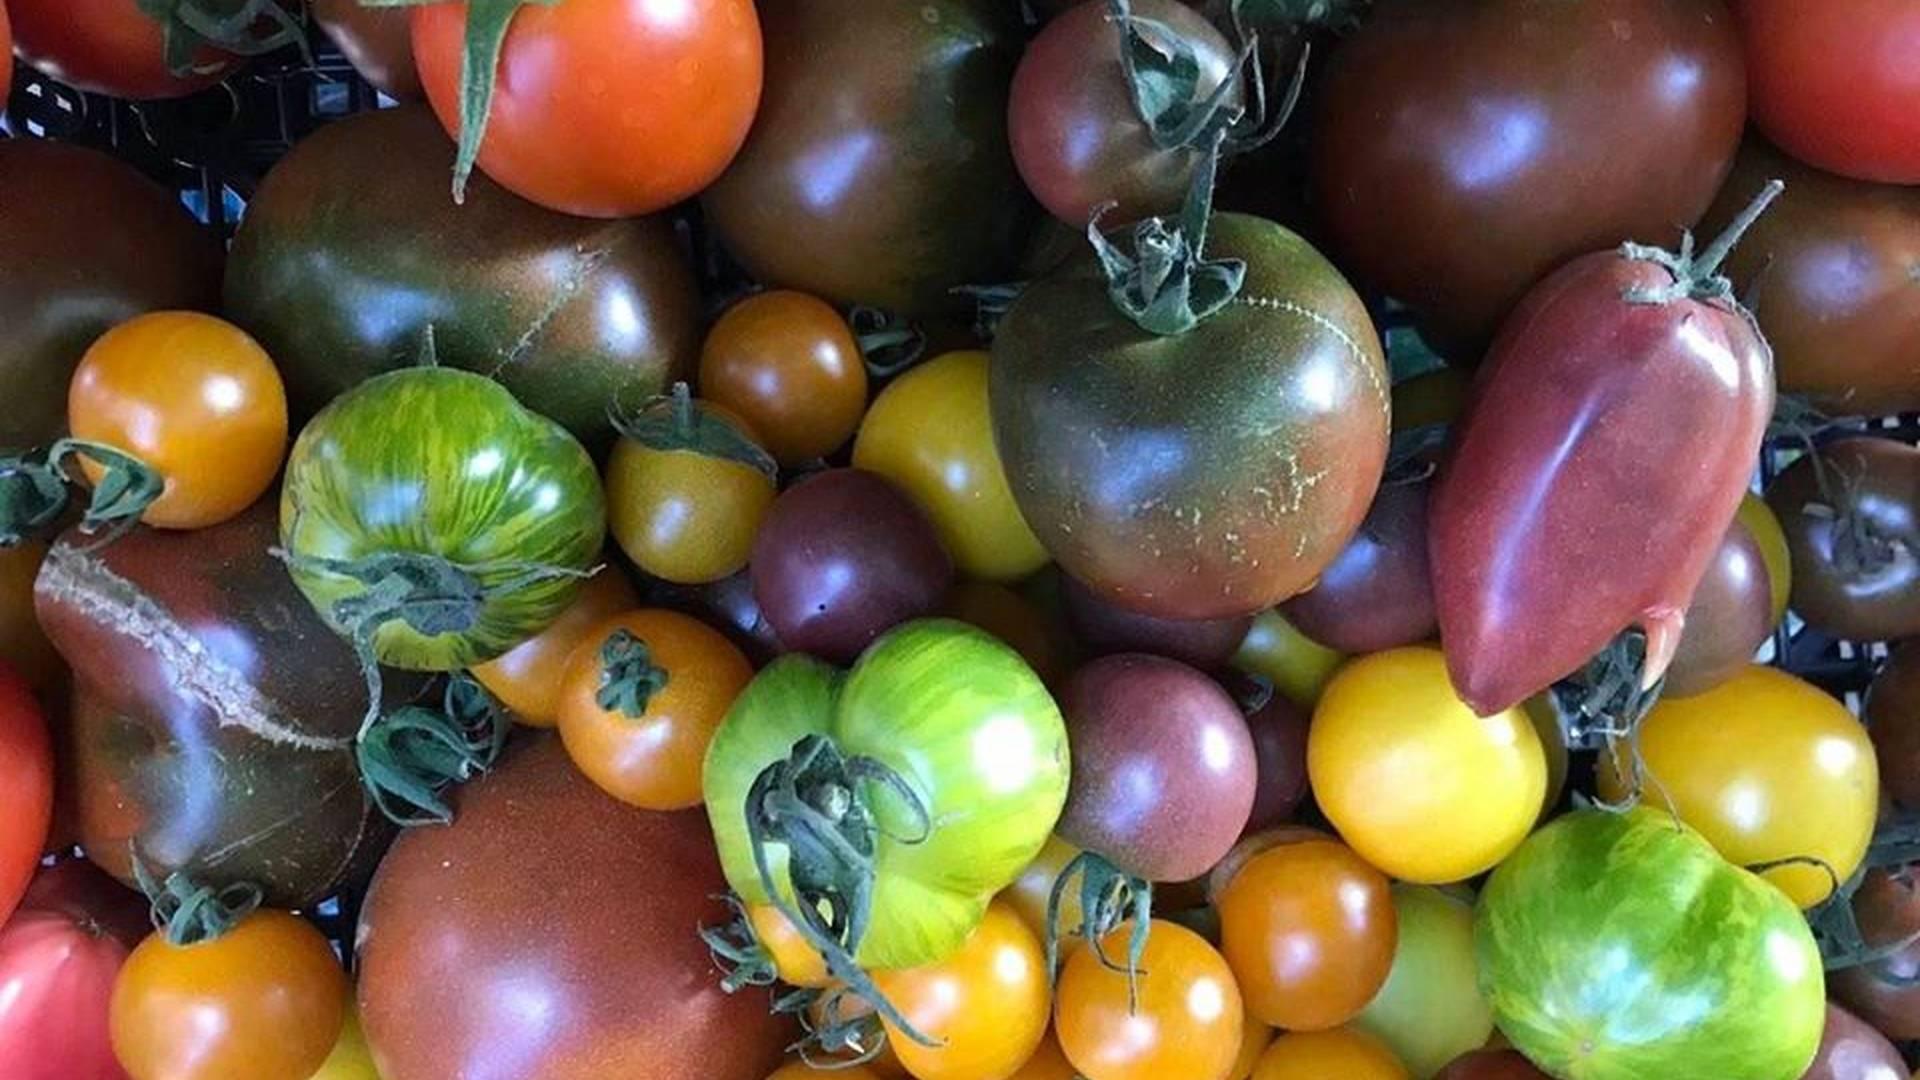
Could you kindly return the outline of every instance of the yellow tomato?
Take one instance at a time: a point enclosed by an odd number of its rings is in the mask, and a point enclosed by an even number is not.
[[[1737,513],[1738,520],[1745,525],[1759,547],[1768,573],[1773,621],[1777,625],[1783,617],[1788,606],[1792,578],[1789,548],[1784,532],[1777,517],[1767,503],[1757,494],[1750,492],[1744,496]]]
[[[827,1077],[836,1080],[880,1080],[880,1074],[865,1066],[836,1066],[824,1065],[817,1067],[808,1064],[802,1060],[793,1060],[782,1065],[768,1076],[767,1080],[820,1080]]]
[[[745,566],[762,522],[776,495],[773,461],[758,446],[749,427],[726,410],[705,402],[687,400],[683,384],[672,397],[652,406],[625,426],[604,473],[609,531],[624,552],[644,572],[678,585],[706,584],[729,576]]]
[[[1225,1080],[1249,1080],[1268,1047],[1272,1044],[1276,1036],[1275,1030],[1248,1013],[1245,1017],[1240,1051]]]
[[[1415,883],[1438,884],[1462,880],[1491,868],[1524,841],[1537,819],[1546,792],[1547,766],[1534,724],[1520,706],[1481,718],[1455,694],[1440,650],[1415,645],[1350,661],[1328,684],[1315,711],[1307,740],[1310,785],[1322,810],[1355,852],[1390,876]]]
[[[941,962],[910,969],[874,972],[876,987],[918,1030],[938,1044],[930,1047],[910,1038],[888,1022],[887,1039],[910,1074],[919,1080],[972,1080],[1009,1075],[1035,1054],[1047,1030],[1051,1008],[1051,994],[1042,943],[1007,903],[992,903],[980,924],[957,953]]]
[[[779,979],[792,986],[815,989],[827,987],[833,982],[825,960],[805,939],[786,916],[776,907],[770,904],[747,905],[746,915],[756,940],[771,962]]]
[[[331,1053],[309,1080],[382,1080],[374,1064],[353,1003],[349,1000],[344,1024]]]
[[[983,351],[945,353],[893,381],[872,403],[856,437],[852,460],[856,467],[876,472],[895,482],[929,515],[963,575],[990,582],[1023,579],[1046,563],[1048,557],[1016,505],[993,439],[987,392],[988,357]]]
[[[1305,708],[1313,708],[1328,681],[1346,659],[1344,655],[1313,641],[1295,628],[1276,610],[1269,610],[1258,615],[1232,662],[1237,669],[1268,679],[1280,693]]]
[[[1371,1036],[1350,1027],[1317,1032],[1289,1032],[1277,1038],[1262,1057],[1253,1075],[1253,1080],[1410,1080],[1410,1074],[1386,1046]]]
[[[1624,798],[1635,752],[1643,766],[1640,789],[1644,803],[1670,809],[1709,840],[1730,863],[1749,867],[1791,858],[1813,858],[1825,863],[1832,873],[1816,865],[1782,865],[1762,874],[1805,908],[1830,896],[1834,879],[1845,881],[1862,862],[1876,820],[1879,786],[1877,762],[1865,729],[1838,700],[1793,675],[1756,664],[1718,687],[1693,697],[1663,700],[1646,716],[1632,745],[1601,755],[1600,791],[1611,800]]]
[[[1057,1038],[1050,1032],[1030,1059],[1007,1080],[1078,1080],[1078,1075],[1060,1047]]]

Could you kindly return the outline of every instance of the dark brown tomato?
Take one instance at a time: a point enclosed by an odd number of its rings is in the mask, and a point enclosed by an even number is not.
[[[509,1080],[764,1080],[794,1033],[788,1020],[770,1015],[762,993],[724,994],[698,927],[724,923],[730,914],[717,897],[726,891],[704,815],[698,811],[665,813],[632,809],[605,795],[575,769],[557,738],[544,733],[521,736],[492,773],[458,791],[453,825],[408,831],[394,846],[367,893],[358,933],[360,1015],[379,1075],[386,1080],[441,1080],[454,1076]]]
[[[1247,263],[1246,282],[1237,299],[1183,335],[1160,337],[1144,331],[1114,306],[1091,251],[1083,250],[1027,288],[1000,326],[993,347],[990,393],[997,445],[1024,518],[1063,568],[1110,602],[1167,618],[1204,619],[1253,614],[1305,588],[1349,541],[1372,499],[1388,447],[1388,387],[1379,339],[1361,301],[1330,263],[1302,239],[1267,220],[1219,213],[1210,225],[1206,254]]]
[[[1793,576],[1789,606],[1810,625],[1834,636],[1864,641],[1897,639],[1920,634],[1920,449],[1890,439],[1854,437],[1832,441],[1794,463],[1777,478],[1766,496],[1787,537]]]
[[[74,670],[74,707],[58,753],[76,809],[80,845],[105,869],[130,885],[135,850],[158,880],[179,869],[205,884],[258,883],[272,907],[308,906],[371,869],[390,833],[364,793],[352,743],[366,705],[364,685],[350,646],[319,619],[270,551],[278,537],[275,501],[269,498],[228,523],[193,532],[137,530],[102,548],[92,538],[71,533],[53,546],[35,585],[40,621]],[[389,679],[396,702],[418,683]]]
[[[1892,1040],[1920,1039],[1920,941],[1910,941],[1887,956],[1862,965],[1845,968],[1829,973],[1829,991],[1833,1000]],[[1920,886],[1913,867],[1869,869],[1852,901],[1854,915],[1867,949],[1889,948],[1920,934]]]
[[[97,151],[33,138],[0,139],[0,247],[8,269],[0,278],[0,392],[0,448],[20,449],[49,442],[65,432],[69,380],[84,351],[106,330],[139,314],[162,309],[213,310],[219,299],[220,249],[214,237],[191,219],[172,195],[123,163]]]
[[[364,7],[356,0],[311,0],[310,9],[313,18],[334,42],[359,74],[381,91],[399,100],[418,100],[424,97],[424,90],[413,57],[408,12],[403,8]]]
[[[1895,801],[1907,809],[1920,809],[1920,642],[1910,642],[1896,648],[1872,683],[1867,695],[1865,709],[1867,725],[1876,751],[1882,785]]]
[[[1820,1045],[1813,1062],[1799,1080],[1909,1080],[1911,1075],[1897,1049],[1881,1034],[1869,1025],[1837,1005],[1829,1003]]]
[[[1206,671],[1222,668],[1238,649],[1252,625],[1252,616],[1191,620],[1170,619],[1137,612],[1112,604],[1066,574],[1061,580],[1066,612],[1077,641],[1090,656],[1127,652],[1141,652],[1170,658]]]
[[[715,582],[694,586],[677,585],[653,579],[649,581],[648,594],[652,602],[699,617],[723,632],[758,667],[780,653],[781,647],[771,625],[764,616],[755,597],[749,572],[744,570]]]
[[[1060,696],[1075,765],[1066,805],[1055,831],[1061,838],[1107,859],[1125,872],[1152,881],[1185,882],[1203,875],[1230,850],[1243,831],[1253,804],[1256,782],[1255,750],[1239,706],[1209,676],[1176,661],[1143,654],[1125,654],[1095,660],[1072,675]]]
[[[1509,1049],[1490,1049],[1471,1052],[1453,1060],[1433,1080],[1552,1080],[1546,1073],[1542,1072],[1517,1051]]]
[[[1748,139],[1720,196],[1702,224],[1703,233],[1715,231],[1736,215],[1754,190],[1771,178],[1782,178],[1788,187],[1729,259],[1729,275],[1749,302],[1775,352],[1780,390],[1810,396],[1817,406],[1843,416],[1920,409],[1920,188],[1875,184],[1833,176],[1791,159],[1757,138]]]
[[[1746,526],[1736,518],[1730,525],[1701,578],[1686,609],[1684,626],[1662,692],[1669,697],[1684,697],[1708,691],[1745,669],[1773,629],[1770,580],[1761,549]]]
[[[1322,573],[1312,588],[1280,606],[1287,620],[1312,639],[1343,653],[1362,654],[1433,640],[1438,632],[1427,552],[1427,508],[1430,483],[1422,481],[1383,483],[1356,535]]]
[[[235,241],[226,278],[227,315],[257,337],[281,368],[295,417],[310,415],[342,391],[379,373],[414,363],[430,325],[440,363],[490,375],[527,406],[560,422],[596,450],[611,439],[610,406],[636,408],[693,369],[700,345],[698,290],[669,223],[657,217],[598,222],[543,210],[476,175],[461,206],[446,191],[454,148],[425,106],[410,106],[342,119],[300,143],[263,181]]]
[[[748,140],[725,174],[702,195],[708,218],[730,253],[763,285],[803,290],[844,305],[867,305],[914,316],[965,309],[966,301],[950,292],[955,286],[1005,281],[1024,243],[1028,204],[1013,164],[1006,128],[1009,88],[1020,50],[1017,8],[1000,0],[954,0],[877,4],[861,0],[761,0],[758,7],[766,45],[763,101]]]
[[[1246,713],[1246,723],[1253,742],[1257,777],[1255,797],[1246,827],[1248,833],[1275,827],[1291,820],[1308,793],[1308,781],[1306,750],[1310,713],[1282,693],[1254,684],[1250,678],[1236,673],[1227,677],[1226,688],[1253,710]]]
[[[1171,213],[1180,207],[1202,155],[1191,147],[1160,148],[1134,102],[1121,61],[1122,31],[1107,0],[1087,0],[1048,22],[1028,47],[1012,83],[1008,125],[1014,160],[1028,189],[1050,213],[1067,225],[1083,230],[1096,211],[1112,203],[1102,219],[1103,226],[1122,225],[1148,216]],[[1198,65],[1197,98],[1205,99],[1231,78],[1238,87],[1236,50],[1205,18],[1177,0],[1137,0],[1130,6],[1138,35],[1152,48],[1167,56],[1184,47]],[[1236,88],[1225,107],[1236,108],[1240,95]]]
[[[1321,87],[1312,154],[1315,188],[1332,250],[1349,272],[1412,306],[1440,343],[1483,343],[1534,282],[1573,257],[1633,240],[1664,240],[1697,220],[1713,199],[1737,149],[1745,117],[1745,70],[1738,30],[1722,0],[1483,0],[1438,4],[1420,0],[1388,0],[1332,55]]]
[[[785,650],[809,653],[836,664],[850,663],[882,632],[904,621],[937,611],[953,579],[953,565],[929,519],[905,494],[877,474],[857,469],[832,469],[806,478],[779,495],[766,515],[754,545],[748,573],[761,611]]]

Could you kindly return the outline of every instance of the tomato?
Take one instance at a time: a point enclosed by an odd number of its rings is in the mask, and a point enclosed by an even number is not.
[[[1484,1046],[1494,1029],[1490,1007],[1478,989],[1471,899],[1430,887],[1396,884],[1392,890],[1399,936],[1392,968],[1382,989],[1353,1022],[1353,1027],[1380,1039],[1413,1076],[1430,1077],[1457,1056]]]
[[[1335,1028],[1325,1031],[1285,1033],[1275,1040],[1259,1060],[1251,1080],[1318,1080],[1336,1076],[1344,1080],[1411,1080],[1412,1075],[1386,1044],[1365,1032],[1349,1028]]]
[[[831,306],[807,293],[774,290],[751,295],[726,310],[708,332],[700,355],[699,382],[700,395],[741,417],[758,434],[781,465],[790,467],[834,452],[851,438],[867,408],[868,376],[861,349],[845,319]]]
[[[1836,1005],[1828,1003],[1820,1046],[1812,1063],[1800,1080],[1903,1080],[1910,1075],[1900,1053],[1887,1038],[1862,1020]]]
[[[552,623],[571,602],[605,539],[605,502],[591,459],[577,441],[557,424],[521,407],[504,388],[480,376],[447,368],[411,368],[373,378],[340,397],[305,427],[289,455],[281,502],[281,538],[295,582],[327,623],[352,641],[363,634],[380,664],[411,670],[450,670],[497,657]],[[388,603],[367,607],[370,590],[391,572],[390,564],[415,577]],[[453,606],[440,599],[450,593],[460,598]]]
[[[1920,646],[1903,644],[1895,648],[1874,679],[1866,695],[1865,716],[1883,787],[1898,804],[1908,809],[1920,807]]]
[[[241,1075],[267,1080],[306,1080],[325,1062],[343,1026],[349,983],[327,940],[310,923],[281,911],[261,910],[248,915],[220,938],[183,945],[172,944],[162,931],[149,935],[127,958],[114,986],[108,1020],[115,1054],[135,1080],[218,1080]]]
[[[1777,626],[1783,619],[1788,606],[1792,580],[1792,566],[1788,542],[1779,520],[1764,499],[1749,491],[1743,498],[1736,517],[1746,527],[1760,550],[1768,578],[1771,601],[1772,625]]]
[[[1457,1058],[1435,1076],[1435,1080],[1552,1080],[1519,1053],[1510,1049],[1476,1051]]]
[[[163,528],[196,529],[226,521],[252,505],[274,482],[285,453],[288,428],[286,393],[271,358],[240,329],[215,317],[191,312],[161,312],[141,315],[106,332],[83,356],[70,385],[68,417],[73,437],[129,454],[157,474],[164,488],[139,514],[141,521]],[[108,469],[97,453],[85,453],[80,462],[91,485],[99,486]]]
[[[1820,955],[1800,913],[1781,891],[1723,860],[1701,836],[1664,814],[1644,807],[1621,815],[1595,809],[1575,810],[1541,829],[1492,874],[1476,909],[1475,936],[1481,982],[1501,1031],[1545,1073],[1595,1080],[1637,1080],[1644,1077],[1710,1076],[1726,1080],[1771,1080],[1798,1076],[1813,1057],[1821,1034],[1824,994]]]
[[[1778,0],[1735,0],[1734,6],[1746,43],[1754,124],[1772,140],[1797,158],[1829,172],[1891,184],[1920,184],[1920,85],[1905,47],[1920,33],[1920,12],[1901,0],[1865,0],[1841,11]]]
[[[796,987],[818,989],[832,984],[824,958],[807,943],[804,937],[776,906],[769,904],[747,906],[746,917],[758,944],[766,953],[780,981]]]
[[[108,1006],[116,976],[131,947],[150,929],[145,902],[80,859],[41,869],[20,908],[0,931],[0,985],[8,990],[0,1002],[0,1047],[16,1080],[128,1080],[113,1054],[108,1031]]]
[[[1066,1057],[1054,1035],[1050,1031],[1043,1040],[1039,1048],[1029,1060],[1006,1080],[1078,1080],[1078,1074]]]
[[[751,0],[694,0],[669,6],[644,0],[570,0],[565,5],[437,3],[415,8],[412,19],[413,53],[429,99],[447,131],[462,139],[461,161],[455,172],[456,202],[471,163],[514,194],[551,209],[584,217],[619,218],[658,211],[701,191],[720,175],[745,140],[761,98],[762,34]],[[673,72],[671,79],[642,75]]]
[[[1888,869],[1868,869],[1850,903],[1866,949],[1884,956],[1832,972],[1828,983],[1832,997],[1889,1038],[1899,1040],[1920,1037],[1920,938],[1920,889],[1911,867]]]
[[[1051,985],[1041,940],[1006,903],[990,904],[981,922],[958,951],[946,959],[915,968],[876,973],[874,983],[915,1029],[939,1044],[931,1047],[911,1038],[890,1022],[886,1024],[888,1039],[904,1066],[918,1080],[961,1080],[1010,1075],[1035,1053],[1048,1029],[1051,1012]]]
[[[1253,742],[1257,775],[1255,799],[1246,827],[1250,831],[1270,828],[1291,820],[1308,791],[1307,748],[1311,713],[1283,694],[1270,691],[1261,703],[1262,688],[1252,687],[1243,692],[1241,688],[1252,681],[1238,676],[1240,686],[1232,679],[1226,684],[1244,706],[1253,705],[1245,720]]]
[[[12,39],[10,23],[4,7],[0,5],[0,89],[0,99],[10,95],[11,91],[13,69],[12,48]],[[0,100],[0,111],[4,111],[4,102]]]
[[[978,580],[1009,581],[1027,577],[1047,561],[1047,555],[1016,506],[995,444],[988,398],[988,356],[981,351],[948,353],[916,367],[889,384],[876,398],[861,425],[853,451],[853,465],[885,476],[903,489],[932,519],[961,573]]]
[[[225,314],[257,336],[281,365],[296,416],[310,417],[343,392],[381,373],[415,362],[430,326],[438,362],[487,375],[508,388],[527,407],[564,425],[598,453],[614,439],[609,406],[634,409],[690,373],[698,353],[701,313],[696,282],[669,222],[653,216],[612,223],[575,218],[532,205],[482,177],[472,180],[462,206],[448,201],[445,172],[455,152],[426,106],[407,106],[344,117],[298,143],[262,180],[236,236],[225,283]],[[376,186],[362,182],[374,172],[383,178]]]
[[[980,627],[1014,648],[1050,686],[1058,679],[1071,647],[1063,628],[1035,603],[1007,586],[982,582],[960,581],[949,591],[943,612],[947,616]]]
[[[1438,635],[1427,551],[1427,509],[1431,484],[1424,479],[1416,481],[1391,480],[1381,487],[1354,537],[1323,571],[1311,588],[1283,603],[1280,610],[1303,634],[1336,650],[1360,655],[1432,640]]]
[[[140,100],[176,98],[197,92],[221,81],[244,63],[239,56],[204,45],[187,17],[197,13],[203,21],[222,9],[203,4],[161,8],[169,13],[163,22],[150,13],[154,8],[137,0],[9,0],[15,46],[23,60],[58,80],[81,90]],[[187,69],[175,75],[175,66]],[[185,47],[177,57],[173,49]]]
[[[310,9],[313,19],[340,50],[359,75],[389,97],[404,101],[420,99],[425,94],[412,53],[410,16],[404,9],[363,7],[355,0],[311,0]]]
[[[837,867],[851,877],[860,869],[873,874],[869,923],[862,939],[835,941],[867,968],[917,967],[954,953],[977,925],[992,895],[1013,882],[1039,853],[1060,815],[1068,780],[1067,734],[1060,712],[1043,684],[1011,649],[970,626],[945,620],[920,620],[903,625],[877,641],[845,676],[808,657],[788,654],[762,670],[735,703],[709,748],[705,766],[705,800],[729,883],[749,905],[774,899],[755,865],[752,821],[762,821],[775,797],[827,803],[841,817],[856,849],[872,852],[872,868]],[[803,881],[789,873],[776,819],[767,838],[769,869],[782,893],[799,886],[802,912],[822,871]],[[848,762],[858,762],[863,785],[855,787]],[[758,804],[748,799],[756,785],[768,796]]]
[[[1351,1021],[1381,989],[1392,967],[1397,939],[1397,922],[1387,879],[1341,843],[1307,836],[1286,840],[1247,859],[1214,898],[1222,921],[1222,950],[1232,968],[1252,1014],[1267,1024],[1294,1031],[1323,1030]]]
[[[1243,1031],[1241,1044],[1233,1065],[1228,1074],[1227,1080],[1250,1080],[1259,1061],[1275,1039],[1277,1034],[1274,1029],[1260,1022],[1249,1013],[1243,1017]]]
[[[1253,624],[1232,661],[1236,668],[1269,680],[1281,694],[1301,707],[1312,708],[1328,681],[1347,657],[1316,642],[1295,628],[1279,610],[1268,610],[1257,615]]]
[[[1909,553],[1920,549],[1920,449],[1895,440],[1868,436],[1838,438],[1801,457],[1776,477],[1766,496],[1786,535],[1793,571],[1791,607],[1810,625],[1833,636],[1865,641],[1892,640],[1920,634],[1920,562]]]
[[[909,1074],[898,1059],[895,1046],[875,1017],[876,1011],[870,1002],[849,992],[829,993],[814,998],[807,1007],[806,1020],[809,1031],[819,1031],[831,1024],[837,1024],[847,1029],[849,1041],[842,1051],[818,1055],[824,1068],[831,1072],[849,1060],[866,1058],[863,1067],[884,1080],[908,1080]],[[844,990],[844,985],[835,980],[829,986]],[[876,1047],[878,1052],[869,1054],[869,1047]]]
[[[328,1056],[319,1068],[308,1080],[382,1080],[373,1061],[355,1006],[349,996],[343,1025]]]
[[[1049,933],[1049,912],[1054,888],[1070,863],[1081,854],[1081,849],[1057,836],[1051,836],[1038,854],[1008,887],[1002,896],[1034,932],[1044,940]],[[1058,920],[1058,943],[1063,955],[1080,944],[1083,939],[1079,934],[1084,920],[1079,889],[1070,885],[1061,895]]]
[[[726,578],[746,566],[754,541],[775,495],[775,470],[772,460],[737,422],[713,407],[687,399],[685,384],[678,384],[671,398],[658,402],[633,419],[621,422],[622,437],[616,446],[606,471],[610,529],[620,546],[642,571],[675,584],[704,584]]]
[[[1751,866],[1783,859],[1812,858],[1826,865],[1781,865],[1760,873],[1804,908],[1822,901],[1860,865],[1875,826],[1879,795],[1878,767],[1867,732],[1842,703],[1812,685],[1775,668],[1754,665],[1713,690],[1690,698],[1662,700],[1645,718],[1629,745],[1601,758],[1600,787],[1605,798],[1621,799],[1629,786],[1620,769],[1634,762],[1638,789],[1649,805],[1669,807],[1736,865]]]
[[[1666,697],[1682,697],[1706,691],[1744,670],[1773,631],[1771,578],[1760,546],[1737,513],[1696,585],[1685,612],[1685,621],[1662,692]]]
[[[592,629],[607,617],[638,607],[639,598],[632,582],[619,568],[608,566],[587,579],[570,605],[546,628],[494,660],[471,667],[470,672],[522,725],[549,729],[557,722],[563,678],[570,658]]]
[[[1202,937],[1178,924],[1155,920],[1136,976],[1105,967],[1094,949],[1080,949],[1066,962],[1056,989],[1056,1031],[1064,1054],[1086,1080],[1156,1080],[1174,1076],[1196,1080],[1226,1080],[1242,1042],[1243,1009],[1240,991],[1225,961]],[[1124,955],[1133,927],[1124,925],[1108,934],[1102,949],[1112,956]]]
[[[1436,884],[1462,880],[1490,869],[1524,841],[1538,817],[1546,789],[1546,762],[1532,721],[1518,705],[1483,717],[1459,699],[1448,679],[1445,657],[1435,648],[1415,646],[1360,658],[1345,666],[1327,687],[1316,708],[1307,744],[1310,782],[1322,811],[1361,856],[1392,876],[1412,882]]]
[[[1069,623],[1081,647],[1091,655],[1137,652],[1169,658],[1209,672],[1221,668],[1229,661],[1254,625],[1251,616],[1193,620],[1169,619],[1141,613],[1113,604],[1069,576],[1060,575],[1061,593]]]
[[[51,821],[53,793],[53,759],[46,722],[30,685],[8,665],[0,662],[0,824],[0,922],[14,911],[38,864]]]
[[[816,1068],[798,1059],[784,1064],[767,1076],[765,1080],[804,1080],[824,1078],[839,1078],[843,1080],[880,1080],[880,1074],[865,1066],[824,1066]]]
[[[0,549],[0,660],[28,681],[34,689],[43,691],[52,688],[60,679],[64,662],[48,640],[34,613],[33,586],[37,572],[47,552],[46,544],[25,542],[13,547]]]
[[[244,881],[260,885],[272,906],[305,908],[364,878],[389,836],[361,785],[353,743],[366,703],[354,652],[312,612],[271,550],[277,535],[274,504],[269,498],[228,523],[192,532],[137,529],[105,548],[73,530],[51,549],[35,587],[39,621],[73,667],[75,700],[58,752],[74,806],[79,841],[97,863],[128,884],[136,882],[130,861],[136,848],[158,881],[178,870],[213,888]],[[398,704],[418,686],[399,677],[390,703]]]
[[[701,805],[702,767],[709,743],[736,697],[753,677],[753,669],[739,650],[717,631],[686,615],[658,609],[629,612],[606,619],[587,633],[569,662],[561,688],[557,715],[559,735],[576,765],[604,791],[626,803],[652,810],[677,810]]]

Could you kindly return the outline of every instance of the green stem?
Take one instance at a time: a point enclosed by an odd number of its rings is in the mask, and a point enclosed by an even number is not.
[[[54,444],[48,454],[48,466],[63,475],[70,475],[68,463],[81,458],[89,459],[103,469],[80,526],[81,531],[90,535],[105,529],[106,533],[99,542],[105,544],[120,536],[137,524],[142,514],[165,492],[165,481],[154,467],[115,447],[94,441],[66,438]]]
[[[610,414],[614,426],[620,434],[647,448],[663,452],[688,452],[747,465],[771,480],[777,479],[778,467],[773,457],[724,416],[699,405],[685,382],[677,382],[668,394],[653,398],[636,416],[623,416],[616,410]]]
[[[1694,250],[1695,238],[1691,232],[1683,233],[1681,245],[1677,252],[1635,243],[1623,244],[1619,253],[1629,260],[1653,262],[1667,270],[1674,280],[1662,286],[1632,285],[1623,292],[1623,299],[1632,304],[1666,304],[1685,299],[1726,302],[1738,308],[1731,282],[1719,272],[1721,266],[1742,237],[1785,189],[1784,181],[1775,179],[1768,182],[1757,196],[1705,250],[1697,255]]]
[[[12,548],[33,538],[57,520],[69,501],[66,477],[46,461],[44,455],[21,454],[0,458],[0,548]]]
[[[700,926],[699,933],[709,949],[716,967],[722,972],[721,986],[724,992],[733,994],[752,986],[771,986],[778,982],[777,966],[772,956],[760,941],[743,904],[736,896],[729,894],[723,898],[735,914],[728,923],[716,927]]]
[[[265,894],[259,885],[248,882],[236,882],[217,889],[197,882],[183,872],[173,872],[162,882],[156,883],[136,847],[132,848],[131,863],[137,886],[150,902],[150,916],[154,926],[171,946],[184,947],[215,940],[230,931],[261,905]]]
[[[1082,852],[1065,866],[1056,880],[1049,895],[1045,948],[1050,979],[1057,978],[1061,936],[1060,917],[1063,899],[1072,880],[1078,879],[1083,920],[1078,932],[1101,964],[1109,970],[1127,975],[1130,1010],[1137,1009],[1140,968],[1151,927],[1153,886],[1150,881],[1125,873],[1104,857],[1092,852]],[[1130,920],[1132,927],[1125,966],[1116,964],[1105,951],[1104,937]]]
[[[213,48],[241,56],[259,56],[292,44],[298,47],[309,67],[313,61],[306,39],[302,8],[299,15],[283,6],[276,0],[135,0],[138,10],[160,26],[164,58],[171,73],[178,77],[197,73],[197,57],[204,49]]]
[[[1133,225],[1130,252],[1108,240],[1098,226],[1106,207],[1095,213],[1086,230],[1106,278],[1108,294],[1116,306],[1146,332],[1167,337],[1184,333],[1232,301],[1243,285],[1246,265],[1238,260],[1207,260],[1204,255],[1215,180],[1224,132],[1215,132],[1212,144],[1196,169],[1179,219],[1172,221],[1156,216]]]
[[[362,729],[356,742],[356,757],[364,784],[376,808],[400,827],[450,823],[454,813],[445,798],[446,791],[487,771],[497,761],[511,729],[511,719],[469,675],[457,673],[449,677],[439,710],[413,705],[380,716]]]
[[[618,712],[631,720],[644,716],[653,696],[669,684],[669,672],[653,663],[648,644],[623,627],[609,635],[602,645],[600,653],[601,675],[595,702],[603,709]]]

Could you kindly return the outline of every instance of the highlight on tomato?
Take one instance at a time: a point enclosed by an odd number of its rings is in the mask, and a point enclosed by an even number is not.
[[[1047,1031],[1052,1013],[1052,990],[1041,940],[1007,903],[995,901],[957,953],[928,965],[874,973],[874,984],[906,1023],[883,1020],[888,1042],[915,1080],[971,1080],[978,1077],[1009,1075],[1034,1055]],[[904,1035],[908,1025],[932,1040],[933,1044]]]

